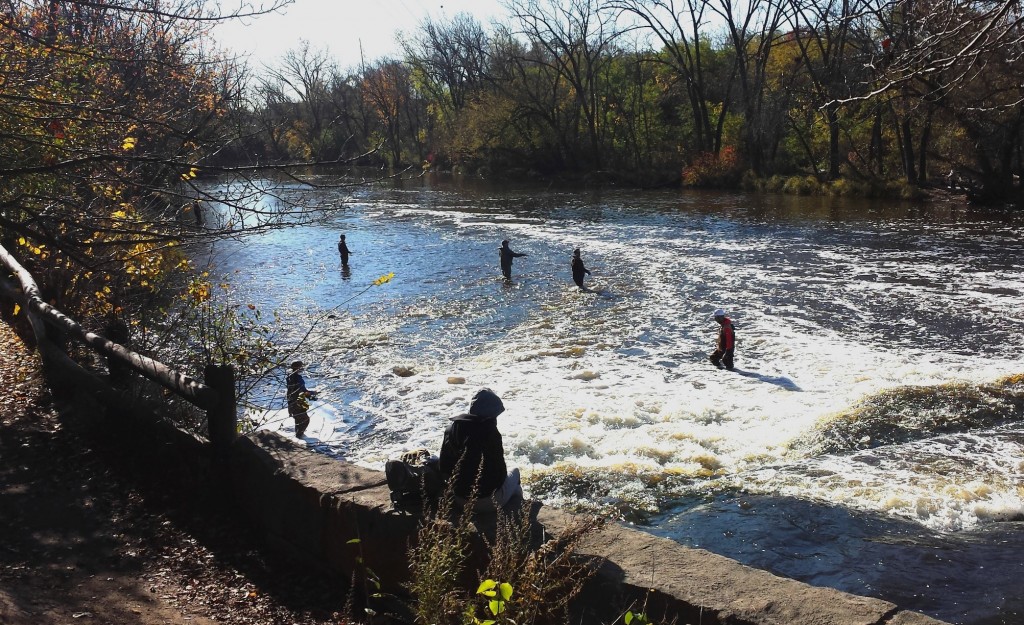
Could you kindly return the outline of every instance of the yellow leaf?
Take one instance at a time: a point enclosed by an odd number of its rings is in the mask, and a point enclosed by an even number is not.
[[[383,275],[377,279],[372,283],[375,286],[379,286],[391,281],[394,276],[394,272],[390,272],[390,273]]]
[[[15,303],[13,311],[13,315],[17,316],[19,314],[20,310],[20,305]]]
[[[122,149],[125,151],[129,151],[135,148],[137,142],[136,138],[132,137],[125,137],[122,144]]]

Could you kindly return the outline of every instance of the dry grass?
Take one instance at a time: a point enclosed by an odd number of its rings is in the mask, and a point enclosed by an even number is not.
[[[426,625],[451,625],[477,622],[475,618],[519,625],[564,623],[572,600],[595,571],[597,562],[577,555],[580,544],[601,522],[595,517],[582,518],[556,537],[544,536],[530,517],[528,502],[513,512],[498,511],[496,529],[492,539],[482,537],[488,554],[485,571],[478,572],[479,582],[488,579],[513,586],[513,595],[499,616],[486,610],[487,598],[476,595],[477,586],[466,584],[476,534],[472,506],[458,506],[450,488],[440,498],[437,508],[425,518],[418,535],[417,543],[410,551],[411,580],[409,589],[414,599],[413,610],[416,622]]]

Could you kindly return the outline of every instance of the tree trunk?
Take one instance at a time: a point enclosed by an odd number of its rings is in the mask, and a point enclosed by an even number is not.
[[[932,126],[932,111],[928,111],[922,131],[919,150],[918,182],[922,184],[928,181],[927,164],[927,154],[930,141],[930,137]]]
[[[826,111],[827,121],[829,129],[829,163],[828,180],[835,180],[839,178],[840,174],[840,153],[839,146],[840,130],[838,120],[838,112],[835,106],[829,106]]]
[[[871,134],[871,142],[869,152],[869,157],[871,160],[871,172],[880,177],[884,175],[884,147],[882,133],[882,124],[883,118],[881,106],[876,108],[874,121]]]
[[[902,151],[902,160],[905,173],[906,181],[911,184],[917,184],[918,178],[915,165],[914,150],[911,119],[908,115],[902,119],[899,126]]]

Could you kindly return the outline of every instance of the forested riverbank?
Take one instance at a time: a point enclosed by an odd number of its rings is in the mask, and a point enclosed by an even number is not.
[[[946,2],[935,3],[751,1],[717,0],[679,4],[655,0],[511,0],[504,21],[484,26],[467,15],[423,23],[417,31],[403,34],[401,56],[366,61],[357,67],[340,68],[325,51],[299,45],[253,84],[246,122],[259,130],[235,157],[257,153],[270,160],[355,158],[379,147],[362,162],[468,172],[485,176],[572,177],[645,186],[667,185],[787,187],[771,177],[811,176],[817,182],[846,180],[835,192],[878,193],[886,181],[961,188],[980,201],[1006,201],[1019,193],[1021,130],[1019,70],[1020,14],[1012,3]],[[787,185],[800,193],[799,181]]]

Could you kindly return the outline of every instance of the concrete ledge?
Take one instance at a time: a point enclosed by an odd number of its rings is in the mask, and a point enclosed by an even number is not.
[[[742,625],[936,625],[942,622],[915,612],[905,611],[888,602],[810,585],[746,566],[704,550],[691,548],[611,522],[592,534],[583,546],[582,555],[603,559],[603,564],[585,589],[577,608],[582,622],[610,622],[627,609],[643,606],[648,616],[665,622]],[[384,474],[323,456],[270,432],[236,440],[231,455],[232,486],[248,518],[264,532],[270,544],[314,565],[348,577],[358,570],[357,556],[372,567],[387,590],[398,593],[408,577],[408,548],[416,538],[420,518],[392,510]],[[557,535],[572,523],[571,515],[541,506],[536,519],[548,533]]]

